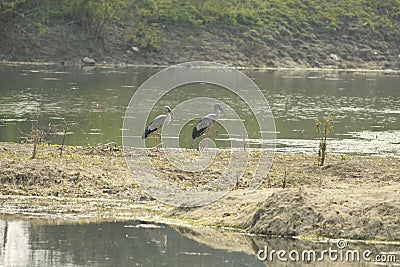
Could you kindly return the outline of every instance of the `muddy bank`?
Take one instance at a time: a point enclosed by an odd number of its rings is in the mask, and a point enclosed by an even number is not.
[[[121,151],[102,146],[96,147],[67,147],[62,158],[58,157],[58,146],[41,146],[38,159],[30,160],[31,146],[12,143],[0,143],[0,204],[2,214],[21,214],[25,216],[72,221],[86,221],[138,219],[176,224],[221,227],[229,227],[250,233],[283,236],[295,236],[309,238],[322,237],[390,241],[400,241],[400,159],[359,156],[329,156],[326,168],[320,169],[315,167],[315,156],[276,154],[270,174],[270,186],[267,182],[258,190],[250,192],[245,189],[246,181],[252,174],[252,160],[240,184],[235,189],[222,199],[206,206],[186,209],[163,205],[143,193],[129,173]],[[170,181],[179,183],[194,174],[172,169],[165,173]],[[211,171],[195,178],[206,182],[222,168],[225,162],[223,156]],[[155,152],[150,152],[154,161],[161,160]],[[281,188],[285,179],[285,188]],[[164,168],[169,167],[161,163]]]
[[[284,238],[277,238],[243,234],[230,231],[226,231],[200,227],[194,228],[189,228],[178,226],[172,226],[172,228],[184,236],[213,248],[231,251],[242,252],[251,255],[257,255],[260,250],[270,249],[290,251],[294,249],[298,251],[303,251],[311,249],[318,251],[331,248],[336,249],[338,240],[330,239],[324,239],[314,240],[315,242],[311,242],[307,240]],[[381,251],[398,251],[398,244],[382,244],[378,242],[374,243],[358,242],[349,242],[349,248],[360,250],[358,251],[370,250],[377,254]],[[276,266],[299,266],[307,264],[305,263],[292,263],[283,261],[283,262],[269,259],[265,261],[266,267],[271,265]],[[308,265],[311,261],[307,261]]]
[[[133,48],[124,41],[123,33],[116,28],[110,35],[106,43],[83,34],[84,30],[76,24],[70,24],[46,26],[41,30],[33,28],[27,22],[16,20],[9,31],[3,33],[0,42],[0,61],[53,62],[67,64],[80,64],[80,58],[89,57],[100,63],[149,65],[166,66],[191,61],[213,61],[239,67],[270,68],[329,68],[352,69],[356,68],[367,69],[395,69],[400,67],[400,48],[397,36],[387,36],[383,33],[359,29],[310,28],[297,31],[293,33],[283,31],[279,32],[253,26],[213,24],[209,25],[165,24],[161,26],[158,36],[158,49],[141,49]]]

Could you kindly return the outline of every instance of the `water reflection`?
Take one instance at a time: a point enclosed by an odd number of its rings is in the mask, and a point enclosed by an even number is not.
[[[257,259],[257,252],[266,247],[277,250],[296,251],[310,250],[321,251],[328,248],[337,249],[336,244],[322,243],[315,243],[283,238],[270,238],[245,235],[228,231],[200,228],[189,229],[184,227],[162,225],[136,222],[109,222],[85,224],[49,224],[43,221],[28,221],[0,220],[0,265],[5,266],[270,266],[302,266],[306,264],[312,266],[371,266],[375,264],[361,261],[348,263],[344,261],[330,261],[327,257],[324,262],[279,262],[276,257],[272,262],[268,260],[264,262]],[[389,252],[400,257],[398,247],[383,245],[378,246],[349,244],[349,249],[362,251],[368,249],[374,253]]]
[[[334,142],[332,149],[341,153],[362,153],[375,154],[383,146],[385,151],[393,151],[388,155],[399,155],[399,146],[394,146],[390,139],[381,139],[379,144],[372,146],[364,138],[360,138],[359,133],[383,136],[398,136],[400,127],[400,75],[356,73],[335,73],[275,71],[245,71],[258,85],[268,100],[275,118],[278,142],[282,147],[288,147],[295,152],[309,152],[309,145],[306,150],[302,144],[305,140],[310,141],[316,138],[314,120],[323,116],[334,116],[334,140],[346,140],[347,146],[335,147],[341,142]],[[18,141],[30,131],[38,109],[40,110],[40,122],[42,126],[62,124],[61,117],[72,123],[66,140],[66,144],[81,145],[114,142],[121,145],[121,129],[125,109],[132,95],[141,83],[159,70],[154,68],[96,68],[84,71],[79,68],[55,66],[0,66],[0,141]],[[166,103],[172,107],[194,97],[211,97],[222,101],[234,108],[246,125],[250,142],[257,148],[256,140],[259,128],[250,111],[248,105],[228,90],[207,84],[194,84],[176,88],[164,96],[154,108],[154,112],[149,117],[150,121]],[[219,147],[230,145],[222,128],[215,127],[214,136]],[[180,142],[183,146],[191,143],[190,132],[193,121],[183,127]],[[60,142],[62,136],[56,136],[53,141]],[[154,139],[149,139],[149,145],[154,145]],[[352,140],[356,140],[353,147]]]
[[[224,250],[213,249],[183,236],[173,229],[164,225],[153,225],[149,227],[138,222],[86,224],[80,225],[53,225],[39,224],[23,221],[0,221],[0,230],[1,234],[0,245],[0,265],[5,266],[130,266],[263,266],[254,256],[243,253],[235,253]]]
[[[27,222],[19,221],[0,221],[0,238],[1,254],[1,258],[0,262],[2,262],[4,266],[27,266],[31,259],[32,255],[29,242],[29,225]]]

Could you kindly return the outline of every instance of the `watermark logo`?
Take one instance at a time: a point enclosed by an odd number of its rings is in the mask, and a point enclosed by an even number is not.
[[[274,118],[264,95],[258,87],[248,76],[236,69],[221,64],[210,62],[190,62],[173,66],[162,70],[145,81],[136,91],[130,101],[124,117],[122,139],[125,158],[131,173],[141,188],[157,200],[171,205],[188,207],[199,206],[215,201],[230,191],[245,173],[250,151],[242,148],[249,147],[249,141],[257,143],[259,155],[257,168],[254,172],[251,180],[248,185],[248,190],[254,190],[262,184],[271,167],[275,145],[276,132]],[[181,171],[202,173],[207,170],[217,156],[217,142],[211,137],[201,141],[200,146],[207,147],[194,157],[182,146],[180,140],[183,128],[191,122],[200,118],[209,113],[216,112],[213,108],[216,104],[223,110],[217,121],[227,134],[226,140],[229,144],[228,148],[223,149],[229,156],[229,161],[220,176],[207,184],[188,189],[174,183],[157,167],[149,156],[143,136],[143,132],[149,122],[149,115],[160,100],[172,90],[183,90],[187,86],[194,84],[207,84],[220,87],[234,94],[244,102],[254,117],[257,128],[257,139],[250,139],[243,115],[221,97],[194,96],[171,107],[172,111],[171,122],[162,126],[161,137],[163,158],[168,160],[168,164]]]
[[[348,245],[347,241],[343,239],[339,239],[336,243],[336,247],[332,248],[317,250],[310,249],[298,250],[294,249],[289,251],[281,249],[277,250],[265,246],[257,252],[257,257],[259,261],[280,262],[286,262],[290,261],[295,262],[321,262],[325,261],[342,262],[353,263],[364,262],[387,263],[396,263],[398,260],[396,254],[383,252],[376,254],[369,250],[348,249]]]
[[[345,249],[347,246],[348,245],[346,240],[342,239],[341,239],[337,241],[337,244],[336,244],[339,249]]]

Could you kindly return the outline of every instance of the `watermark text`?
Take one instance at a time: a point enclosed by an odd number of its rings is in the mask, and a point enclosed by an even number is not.
[[[295,262],[321,262],[325,261],[344,262],[368,262],[391,263],[397,263],[400,259],[399,255],[383,252],[378,254],[374,254],[373,251],[366,249],[367,250],[349,249],[347,247],[347,241],[341,239],[336,243],[336,247],[318,250],[310,249],[299,250],[293,249],[289,251],[281,249],[280,250],[272,249],[267,246],[265,246],[257,252],[257,258],[261,261],[268,261],[272,262],[277,261],[282,262],[286,262],[290,261]]]

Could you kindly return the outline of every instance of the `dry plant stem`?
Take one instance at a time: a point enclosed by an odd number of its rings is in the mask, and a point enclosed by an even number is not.
[[[320,140],[318,152],[318,161],[319,167],[320,167],[324,166],[327,150],[327,138],[330,133],[333,129],[332,125],[331,127],[331,122],[334,118],[330,118],[324,117],[322,122],[318,120],[316,121],[315,122],[316,128],[318,135],[318,137]],[[321,132],[321,126],[323,123],[323,129]]]
[[[43,135],[43,134],[39,129],[39,120],[40,110],[38,107],[36,117],[36,127],[32,126],[32,133],[33,141],[34,145],[31,159],[35,159],[37,155],[37,147]]]
[[[283,189],[286,188],[286,184],[287,174],[287,168],[285,168],[283,181],[282,186]]]

